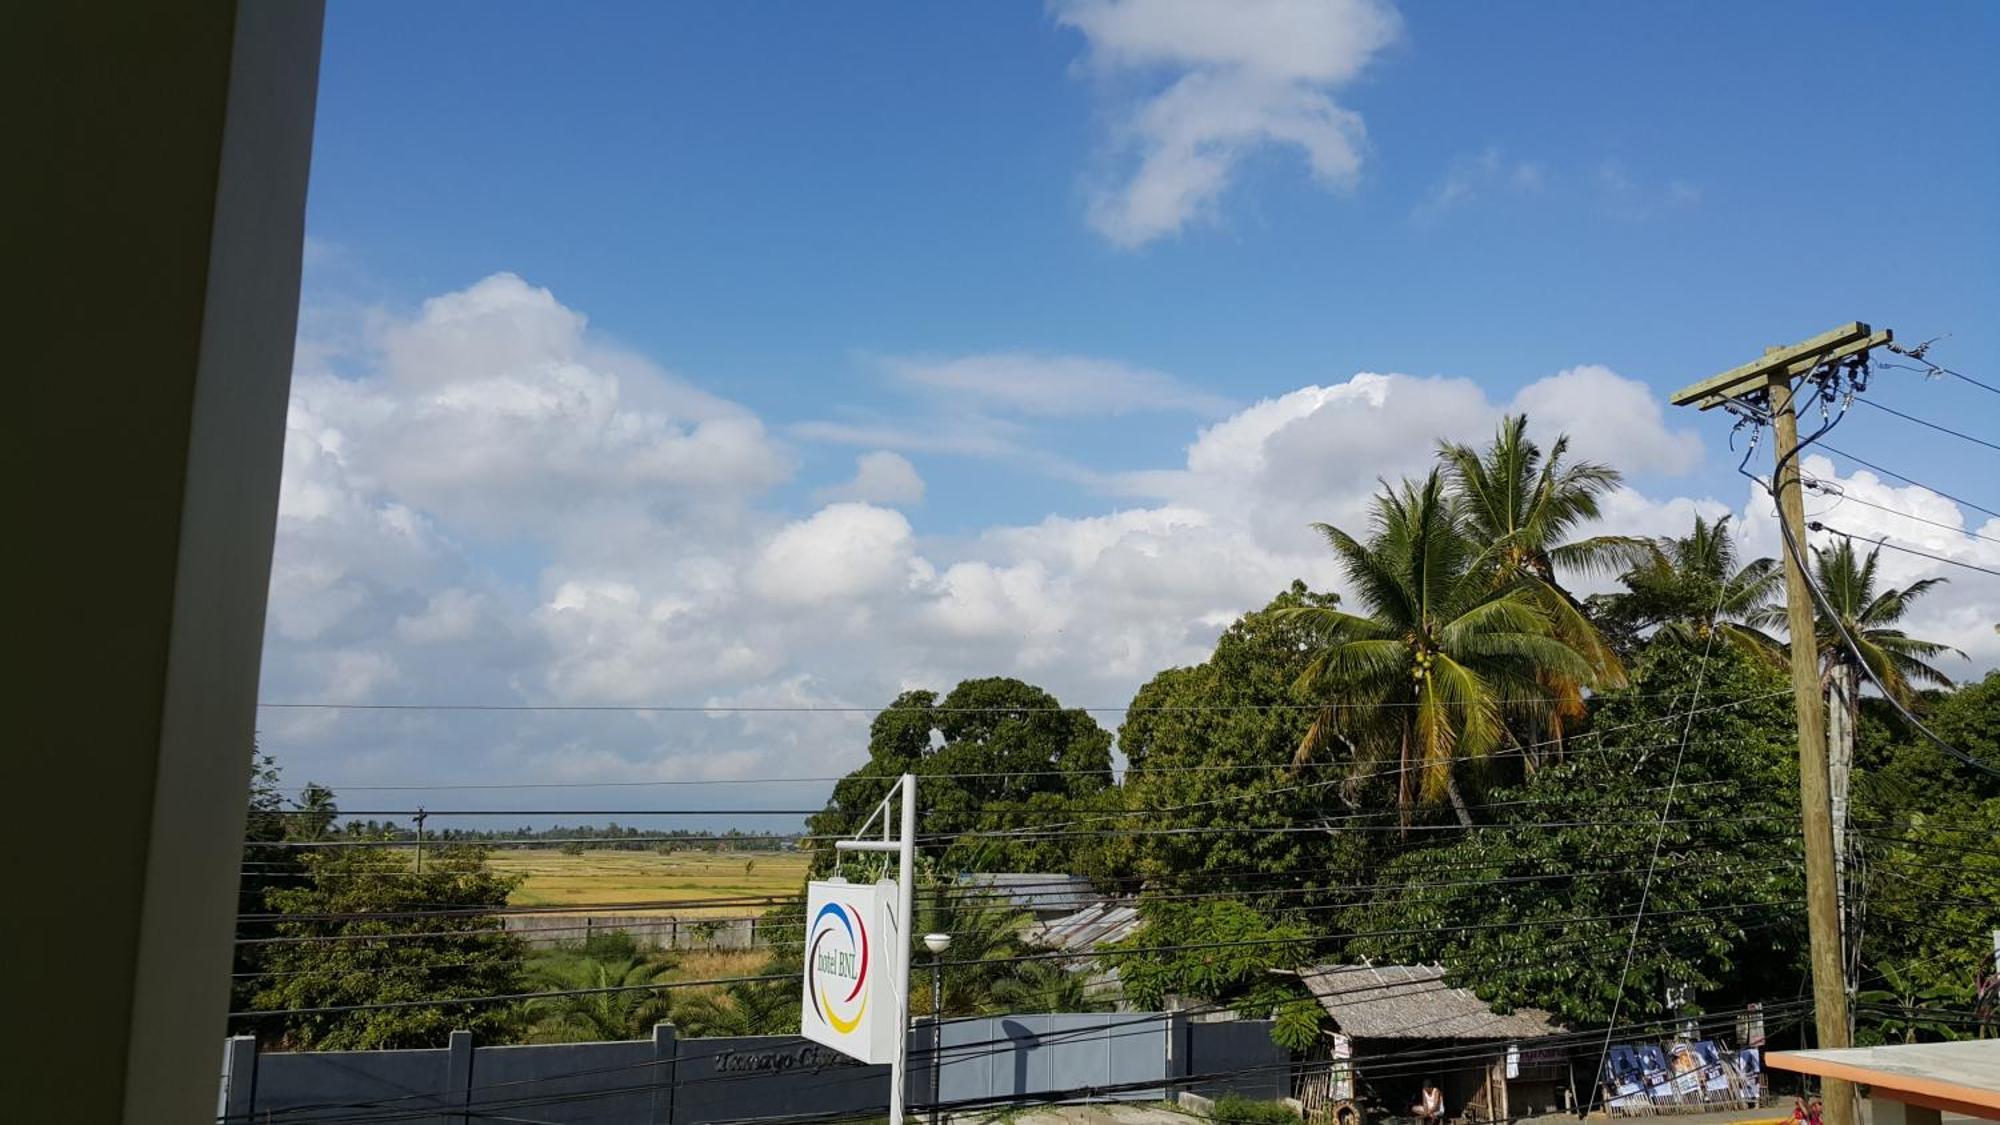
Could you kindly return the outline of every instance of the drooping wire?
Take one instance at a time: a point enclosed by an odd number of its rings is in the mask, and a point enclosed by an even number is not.
[[[1809,477],[1802,480],[1803,487],[1836,498],[1836,509],[1840,504],[1853,503],[1970,538],[2000,544],[2000,537],[1989,536],[1973,530],[1903,511],[1854,495],[1837,482]]]
[[[1649,899],[1661,849],[1678,787],[1678,780],[1716,637],[1723,630],[1712,627],[1708,632],[1694,678],[1687,716],[1685,718],[1653,844],[1616,991],[1609,1026],[1615,1026],[1622,1007],[1626,985]],[[1720,619],[1728,589],[1727,582],[1718,585],[1716,604],[1711,614],[1711,620]],[[1608,1060],[1612,1034],[1608,1027],[1596,1071],[1601,1075]],[[1603,1084],[1598,1082],[1592,1096],[1592,1108],[1603,1091]]]
[[[1807,523],[1808,530],[1826,533],[1849,541],[1858,540],[1905,554],[1919,557],[1961,568],[2000,577],[2000,570],[1954,559],[1923,550],[1905,546],[1889,541],[1886,537],[1860,536],[1815,520]]]
[[[2000,452],[2000,444],[1915,416],[1871,400],[1860,399],[1861,404],[1903,419],[1910,422]]]
[[[2000,777],[2000,770],[1953,745],[1934,732],[1915,715],[1880,678],[1824,592],[1817,584],[1803,545],[1796,541],[1786,521],[1781,517],[1777,521],[1784,547],[1820,615],[1833,626],[1843,645],[1873,685],[1908,724],[1933,745],[1966,766],[1991,776]],[[1822,439],[1845,414],[1844,410],[1808,438],[1802,438],[1790,454],[1800,456],[1813,444],[1882,473],[2000,518],[2000,512],[1970,503],[1823,443]],[[1770,483],[1739,466],[1739,471],[1768,493],[1776,505],[1779,501],[1775,482],[1782,473],[1782,460]],[[1754,420],[1767,424],[1772,420],[1766,409]],[[1821,384],[1821,403],[1826,403],[1825,385]]]

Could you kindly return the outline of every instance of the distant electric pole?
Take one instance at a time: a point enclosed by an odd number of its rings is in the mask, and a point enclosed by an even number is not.
[[[415,861],[414,868],[417,873],[421,873],[422,869],[425,822],[428,814],[423,807],[419,806],[414,816],[416,834]]]
[[[1675,406],[1694,404],[1704,410],[1738,400],[1757,409],[1771,420],[1775,438],[1774,490],[1785,542],[1782,559],[1787,591],[1787,620],[1797,723],[1811,965],[1818,1044],[1824,1048],[1846,1047],[1851,1041],[1844,957],[1830,762],[1818,663],[1815,603],[1804,568],[1806,532],[1799,468],[1795,383],[1833,362],[1864,356],[1872,348],[1889,344],[1893,334],[1855,322],[1795,345],[1769,348],[1762,358],[1676,392],[1670,400]],[[1828,1077],[1822,1085],[1826,1125],[1857,1125],[1857,1106],[1853,1084]]]

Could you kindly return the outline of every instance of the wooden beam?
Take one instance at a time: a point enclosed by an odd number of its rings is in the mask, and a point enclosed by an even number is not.
[[[1696,405],[1703,411],[1720,405],[1739,394],[1747,394],[1763,388],[1769,380],[1782,379],[1789,380],[1808,374],[1819,366],[1869,351],[1893,342],[1893,330],[1883,328],[1862,339],[1821,354],[1793,361],[1782,368],[1768,372],[1766,382],[1744,386],[1732,394],[1714,394],[1699,400]]]
[[[1687,405],[1712,396],[1727,396],[1767,384],[1776,369],[1787,367],[1798,361],[1818,358],[1830,351],[1861,340],[1871,334],[1870,326],[1860,322],[1850,323],[1797,344],[1768,352],[1759,359],[1677,391],[1669,399],[1673,405]]]

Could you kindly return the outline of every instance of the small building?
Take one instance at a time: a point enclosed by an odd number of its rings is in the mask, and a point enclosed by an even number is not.
[[[1446,1118],[1455,1121],[1501,1121],[1568,1109],[1574,1099],[1568,1054],[1532,1042],[1562,1033],[1548,1013],[1534,1008],[1499,1014],[1467,988],[1447,986],[1442,965],[1361,965],[1324,965],[1299,971],[1300,978],[1326,1012],[1334,1042],[1329,1089],[1323,1094],[1330,1102],[1363,1107],[1361,1118],[1407,1117],[1427,1078],[1435,1080],[1444,1096]],[[1408,1059],[1435,1050],[1435,1065],[1412,1064]]]

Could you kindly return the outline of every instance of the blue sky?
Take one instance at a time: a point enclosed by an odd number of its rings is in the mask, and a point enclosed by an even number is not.
[[[1143,476],[1184,471],[1200,434],[1260,402],[1369,371],[1469,381],[1495,413],[1525,388],[1578,365],[1601,365],[1653,396],[1852,318],[1893,327],[1908,341],[1949,332],[1936,357],[1999,382],[1998,10],[1989,4],[1426,5],[1299,3],[1297,35],[1280,19],[1213,22],[1219,6],[1076,2],[1055,5],[332,3],[328,17],[308,225],[311,241],[300,399],[348,443],[330,453],[362,513],[411,512],[437,539],[420,568],[308,534],[297,499],[309,474],[295,455],[280,560],[344,599],[273,637],[266,694],[325,695],[342,660],[382,661],[370,692],[557,698],[573,652],[548,640],[565,580],[614,582],[654,609],[699,603],[688,574],[755,569],[787,527],[811,521],[867,453],[893,453],[923,486],[851,491],[895,546],[893,597],[932,603],[876,610],[879,668],[828,668],[809,638],[778,634],[741,679],[619,684],[657,699],[798,687],[863,703],[922,674],[1029,673],[1112,699],[1148,667],[1197,657],[1222,613],[1249,608],[1298,548],[1252,530],[1216,558],[1265,549],[1238,588],[1162,600],[1184,631],[1127,638],[1130,661],[1049,653],[1050,636],[979,637],[971,648],[924,633],[955,565],[1085,589],[1075,546],[1022,547],[1017,529],[1171,508],[1227,514],[1263,501]],[[588,347],[641,358],[648,371],[617,375],[626,402],[651,380],[723,403],[668,410],[685,432],[726,414],[761,428],[724,505],[590,491],[602,473],[539,470],[576,488],[561,516],[502,520],[438,492],[440,468],[369,452],[368,426],[394,412],[333,393],[396,384],[394,340],[428,331],[424,304],[498,274],[524,283],[499,303],[545,315],[533,292],[588,320]],[[1620,398],[1603,426],[1650,426],[1629,467],[1650,513],[1745,505],[1719,417],[1636,418]],[[519,651],[480,674],[429,680],[396,624],[453,589],[491,595]],[[1991,453],[1864,415],[1842,433],[1844,447],[1998,509]],[[1877,384],[1882,402],[1994,436],[2000,397],[1891,372]],[[1227,185],[1137,220],[1147,160],[1194,129],[1190,158]],[[1105,378],[1093,401],[994,399],[995,356],[1043,363],[1041,391]],[[674,573],[648,573],[604,544],[655,537],[736,543]],[[1309,464],[1337,517],[1399,456]],[[305,761],[353,763],[354,730],[330,722],[288,741]],[[661,769],[661,743],[606,738],[607,775]],[[1462,434],[1425,431],[1431,404],[1377,427],[1418,449]],[[748,602],[720,603],[699,628],[724,628]],[[1139,557],[1181,557],[1157,527]],[[587,507],[607,521],[586,533],[560,522]],[[840,586],[841,605],[892,593]],[[1071,615],[1050,629],[1118,629]],[[495,499],[525,478],[496,468]],[[841,551],[852,529],[817,528]]]

